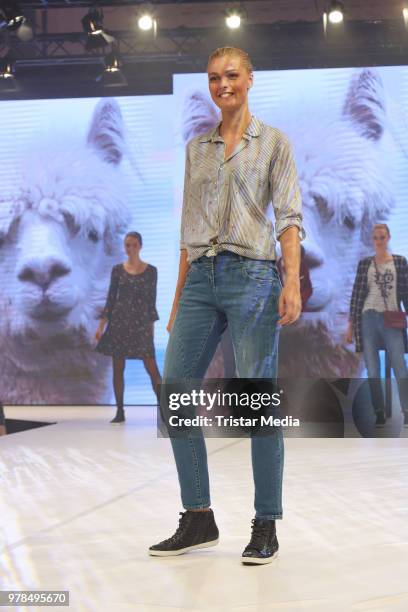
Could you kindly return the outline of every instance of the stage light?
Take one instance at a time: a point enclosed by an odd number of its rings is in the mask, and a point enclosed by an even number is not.
[[[85,32],[89,35],[96,36],[102,34],[103,30],[103,15],[96,10],[89,11],[83,18],[82,21],[83,28]]]
[[[115,50],[105,56],[105,68],[102,74],[97,77],[95,81],[102,83],[106,87],[121,87],[129,85],[126,78],[123,74],[121,70],[122,63],[119,55]]]
[[[240,5],[238,6],[232,7],[225,10],[225,22],[228,28],[232,29],[236,29],[241,26],[244,19],[244,15],[246,16],[245,9]]]
[[[158,37],[157,36],[157,25],[156,14],[157,14],[155,6],[149,2],[145,2],[140,5],[137,11],[136,15],[138,27],[141,30],[145,32],[152,32],[154,38]],[[151,34],[148,35],[151,36]]]
[[[14,74],[14,68],[12,60],[6,56],[0,63],[0,92],[15,92],[20,89],[16,78]]]
[[[138,22],[138,27],[143,30],[146,31],[150,30],[153,28],[155,19],[154,21],[153,17],[148,13],[145,13],[139,17]]]
[[[226,25],[231,29],[235,29],[240,27],[241,23],[241,17],[238,12],[235,11],[230,13],[226,16]]]
[[[18,30],[23,23],[25,22],[25,18],[20,8],[19,3],[15,0],[2,0],[0,8],[0,27],[4,28],[5,27],[12,31]]]
[[[83,28],[87,36],[87,41],[86,46],[87,50],[94,49],[111,43],[115,41],[115,38],[104,31],[103,24],[103,13],[98,11],[97,8],[88,12],[82,19]]]
[[[116,72],[120,70],[120,62],[118,54],[114,52],[112,52],[106,56],[105,61],[105,70],[109,72]]]
[[[13,66],[12,62],[9,60],[5,60],[0,67],[0,78],[5,79],[15,79],[14,75]]]
[[[26,19],[21,11],[19,3],[14,0],[3,0],[0,4],[0,29],[6,28],[13,32],[17,32],[17,36],[25,41],[32,39],[32,29],[27,23]]]
[[[18,2],[13,0],[3,0],[0,4],[0,29],[4,29],[7,28],[8,30],[15,31],[19,39],[25,42],[32,40],[33,36],[32,28],[22,13]]]
[[[405,5],[402,11],[405,25],[405,26],[408,30],[408,6],[406,5]]]
[[[329,3],[327,13],[329,22],[332,24],[339,24],[343,22],[344,18],[344,6],[342,2],[337,1],[333,1]]]

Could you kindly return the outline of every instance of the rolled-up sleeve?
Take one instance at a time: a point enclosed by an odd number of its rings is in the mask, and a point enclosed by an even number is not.
[[[187,211],[189,204],[190,178],[190,164],[189,143],[186,147],[185,166],[184,180],[183,195],[183,199],[181,220],[180,243],[180,249],[186,249],[185,237],[185,233],[187,220]]]
[[[406,257],[402,257],[401,268],[401,277],[400,281],[401,291],[401,298],[406,312],[408,312],[408,265]],[[397,272],[397,278],[398,276],[398,270]]]
[[[358,299],[358,295],[363,279],[363,263],[361,260],[358,265],[357,271],[353,285],[350,303],[349,314],[349,320],[355,324],[357,320],[358,309],[357,305]]]
[[[275,235],[278,240],[283,232],[290,227],[294,226],[298,227],[300,240],[304,239],[306,234],[302,224],[302,206],[301,195],[298,180],[296,167],[290,143],[285,135],[281,133],[281,139],[275,155],[271,162],[270,181],[270,195],[275,214]]]

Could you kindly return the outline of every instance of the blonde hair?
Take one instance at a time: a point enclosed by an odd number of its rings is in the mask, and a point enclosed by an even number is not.
[[[221,57],[232,55],[237,56],[241,59],[242,63],[248,72],[249,73],[253,72],[253,66],[249,56],[246,52],[239,48],[233,47],[221,47],[214,50],[210,55],[208,59],[207,66],[207,70],[208,72],[208,67],[212,60]]]
[[[373,231],[374,233],[375,229],[385,229],[385,230],[387,233],[388,237],[390,237],[390,231],[388,225],[384,223],[376,223],[378,224],[374,224],[372,232]]]

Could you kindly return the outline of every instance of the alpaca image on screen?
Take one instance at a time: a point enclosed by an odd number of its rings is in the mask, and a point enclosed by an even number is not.
[[[125,134],[121,112],[116,100],[104,98],[97,103],[87,133],[78,144],[71,149],[55,133],[54,146],[43,147],[41,141],[22,171],[22,178],[12,198],[0,200],[0,370],[0,398],[6,404],[97,404],[107,402],[110,361],[94,351],[94,336],[98,318],[104,305],[112,266],[120,259],[123,238],[130,216],[121,164],[125,151]]]
[[[388,123],[386,97],[382,80],[376,70],[362,69],[352,73],[345,98],[341,104],[342,112],[333,112],[324,100],[306,113],[304,99],[282,108],[281,115],[260,116],[266,123],[284,131],[291,142],[297,167],[303,203],[304,225],[307,237],[303,242],[305,263],[309,272],[313,291],[300,318],[295,324],[282,328],[279,352],[279,376],[334,377],[358,376],[361,370],[361,359],[344,341],[351,292],[358,261],[372,251],[371,230],[374,223],[386,220],[395,204],[394,200],[390,151],[395,144]],[[210,98],[203,92],[191,91],[185,96],[182,131],[185,142],[210,130],[220,119]],[[221,353],[218,349],[207,375],[211,377],[223,376]]]

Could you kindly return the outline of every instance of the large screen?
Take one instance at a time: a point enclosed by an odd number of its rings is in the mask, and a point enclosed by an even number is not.
[[[93,99],[41,100],[0,102],[3,147],[0,153],[0,397],[5,404],[87,405],[113,403],[110,358],[96,353],[94,335],[107,293],[112,265],[126,260],[123,244],[125,231],[136,230],[143,236],[142,259],[158,268],[157,308],[160,318],[155,325],[155,348],[161,371],[168,336],[166,328],[177,276],[185,146],[189,139],[217,124],[218,111],[209,98],[206,74],[174,75],[173,95]],[[351,291],[358,260],[372,252],[370,233],[374,222],[385,221],[391,227],[391,251],[407,257],[408,139],[408,67],[383,67],[255,72],[249,100],[251,113],[266,123],[279,128],[289,136],[295,154],[303,200],[306,239],[303,244],[313,289],[300,321],[281,334],[280,371],[284,376],[362,376],[363,364],[344,340]],[[126,361],[126,404],[154,403],[149,379],[140,361]],[[40,279],[44,269],[56,272],[51,305],[44,303]],[[212,376],[223,376],[228,350],[223,347],[210,367]]]

